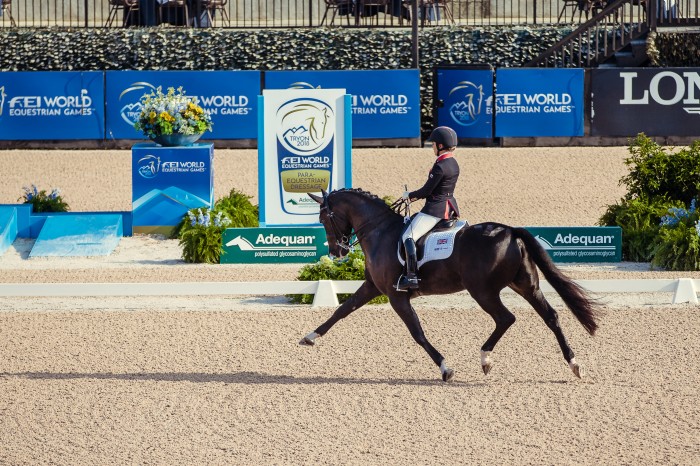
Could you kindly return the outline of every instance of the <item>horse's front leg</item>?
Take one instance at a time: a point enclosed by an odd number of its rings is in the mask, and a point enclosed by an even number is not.
[[[354,311],[378,296],[382,294],[372,282],[366,280],[355,293],[338,308],[336,310],[328,320],[321,325],[314,331],[302,338],[299,344],[303,345],[314,346],[316,338],[325,334],[340,320],[348,316]]]
[[[401,293],[397,296],[389,297],[391,305],[405,324],[415,341],[424,348],[436,365],[440,367],[443,381],[448,382],[454,377],[454,370],[446,366],[444,357],[430,344],[426,338],[419,319],[406,293]]]

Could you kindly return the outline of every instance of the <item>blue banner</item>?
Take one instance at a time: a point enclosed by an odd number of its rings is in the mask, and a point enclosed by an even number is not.
[[[584,136],[584,69],[498,69],[496,75],[497,88],[495,109],[496,137],[531,137]]]
[[[208,139],[257,139],[257,97],[260,93],[261,74],[257,71],[107,71],[106,76],[106,117],[107,139],[141,139],[145,137],[133,127],[141,110],[140,98],[160,86],[165,94],[169,87],[177,88],[182,86],[188,96],[197,97],[201,106],[212,114],[213,130],[203,136]]]
[[[175,226],[180,222],[190,209],[203,207],[208,209],[214,205],[213,143],[197,143],[190,146],[163,147],[153,143],[137,143],[132,148],[132,201],[133,233],[170,235]]]
[[[104,90],[103,71],[93,72],[0,72],[0,140],[29,140],[104,139]]]
[[[440,103],[437,109],[437,126],[448,126],[454,129],[459,138],[493,138],[493,116],[492,112],[493,90],[493,78],[494,74],[492,70],[458,69],[438,69],[436,70],[437,88],[437,98]]]
[[[329,71],[265,71],[265,89],[345,89],[347,94],[352,94],[352,134],[354,139],[377,139],[416,138],[420,137],[420,76],[417,69],[407,70],[371,70]]]

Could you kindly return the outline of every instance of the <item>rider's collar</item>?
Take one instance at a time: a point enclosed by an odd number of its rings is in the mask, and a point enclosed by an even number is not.
[[[454,157],[452,152],[446,152],[437,157],[436,162],[437,163],[445,159]]]

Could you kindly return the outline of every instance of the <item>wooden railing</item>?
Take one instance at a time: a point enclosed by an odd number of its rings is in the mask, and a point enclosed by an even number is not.
[[[649,31],[658,30],[695,32],[694,28],[700,27],[700,22],[698,17],[700,0],[663,1],[627,0],[616,0],[602,7],[588,20],[566,37],[525,65],[529,67],[596,67],[635,40],[645,38]]]

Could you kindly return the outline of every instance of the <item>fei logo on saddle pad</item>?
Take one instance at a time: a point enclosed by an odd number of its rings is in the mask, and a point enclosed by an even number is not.
[[[222,248],[221,263],[306,263],[315,262],[328,253],[325,230],[323,227],[300,227],[278,228],[267,227],[269,228],[229,228],[224,231],[222,242]]]

